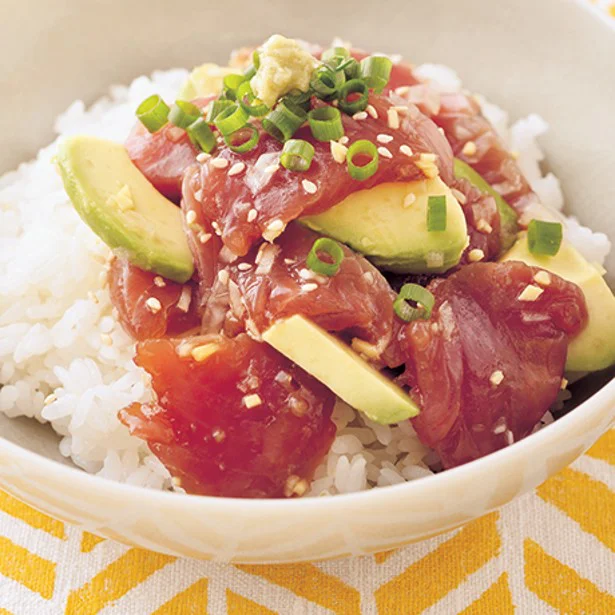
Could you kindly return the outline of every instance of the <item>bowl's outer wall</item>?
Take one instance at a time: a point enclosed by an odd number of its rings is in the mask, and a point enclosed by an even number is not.
[[[513,119],[536,111],[549,120],[552,130],[544,140],[551,168],[562,178],[569,211],[579,216],[584,223],[615,237],[612,177],[615,166],[615,123],[612,112],[615,99],[615,35],[573,0],[507,0],[496,5],[489,1],[401,0],[367,3],[312,0],[308,5],[285,1],[209,3],[185,0],[178,12],[166,0],[87,2],[75,0],[13,2],[0,23],[0,136],[0,173],[29,158],[53,138],[52,119],[78,97],[91,103],[113,83],[124,83],[153,69],[195,65],[209,60],[223,63],[233,47],[258,43],[274,31],[326,44],[337,34],[371,50],[402,53],[410,62],[440,62],[456,67],[467,86],[510,110]],[[271,533],[262,528],[264,509],[258,505],[200,498],[161,498],[161,494],[126,488],[82,474],[64,475],[64,471],[0,440],[0,484],[34,505],[106,535],[177,554],[257,561],[288,561],[378,550],[432,534],[481,514],[539,483],[587,448],[614,417],[614,387],[612,383],[584,406],[582,422],[574,412],[547,430],[487,461],[429,480],[350,498],[344,496],[303,503],[288,516],[284,501],[266,507]],[[28,421],[10,421],[0,416],[0,433],[9,440],[54,459],[60,458],[50,431]],[[598,377],[584,386],[595,390],[605,382]],[[613,254],[607,266],[614,282],[615,262]],[[151,518],[141,518],[141,511],[158,510]],[[180,524],[169,527],[168,518]]]

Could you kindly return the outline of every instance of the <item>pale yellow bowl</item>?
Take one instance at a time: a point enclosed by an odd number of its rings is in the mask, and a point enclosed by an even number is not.
[[[179,5],[148,1],[89,3],[67,0],[50,3],[30,0],[14,4],[0,25],[4,53],[0,55],[0,135],[0,172],[28,158],[51,138],[51,118],[76,98],[95,99],[112,83],[122,82],[153,69],[223,60],[234,46],[257,43],[274,30],[326,44],[336,33],[368,49],[402,53],[413,62],[441,62],[457,67],[467,86],[488,96],[518,117],[536,110],[551,123],[551,131],[545,141],[550,166],[563,180],[569,209],[589,225],[615,238],[612,177],[615,166],[614,72],[615,33],[575,2],[556,0],[497,2],[475,0],[414,2],[406,0],[373,3],[317,1],[301,4],[281,1],[208,3],[186,0]],[[610,372],[592,376],[575,389],[576,400],[584,402],[550,427],[504,450],[460,468],[409,483],[351,495],[288,501],[253,501],[176,495],[122,485],[88,475],[60,461],[56,437],[46,428],[29,421],[0,418],[0,486],[35,507],[101,535],[170,554],[243,562],[286,562],[362,554],[392,548],[451,529],[504,504],[547,479],[585,451],[615,420],[615,383]],[[612,283],[615,263],[612,256],[607,266]]]

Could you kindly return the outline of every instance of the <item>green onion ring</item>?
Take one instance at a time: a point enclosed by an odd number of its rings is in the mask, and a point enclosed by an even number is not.
[[[239,104],[232,104],[232,105],[222,110],[217,116],[213,122],[223,136],[229,135],[235,132],[244,126],[247,122],[250,116]]]
[[[303,172],[309,170],[315,151],[313,145],[307,141],[299,139],[289,139],[284,145],[280,160],[282,166],[292,171],[298,171]]]
[[[445,231],[447,226],[447,204],[445,195],[432,196],[434,195],[428,197],[427,218],[427,228],[428,232],[434,232]]]
[[[332,98],[345,81],[345,74],[336,70],[327,64],[322,64],[313,72],[310,83],[311,88],[319,98],[326,99]]]
[[[354,79],[345,83],[340,90],[338,94],[339,104],[340,109],[349,115],[352,115],[357,112],[365,110],[368,104],[368,99],[369,91],[365,82],[359,79]],[[348,96],[354,93],[358,93],[360,94],[359,98],[350,102],[348,100]]]
[[[180,128],[185,129],[202,115],[201,110],[194,104],[186,101],[177,100],[170,110],[168,118],[171,123]]]
[[[557,222],[551,222],[533,219],[528,226],[528,248],[531,254],[542,255],[555,256],[560,249],[563,237],[563,228],[561,223]]]
[[[238,102],[247,113],[255,117],[261,117],[265,115],[270,111],[269,107],[257,98],[255,96],[253,92],[249,81],[246,81],[240,85],[236,93]]]
[[[338,271],[344,258],[344,253],[342,247],[335,241],[329,238],[319,238],[314,243],[306,259],[306,263],[307,267],[316,273],[325,275],[330,277],[335,275]],[[326,252],[333,260],[333,264],[320,259],[318,252]]]
[[[226,136],[225,137],[225,142],[232,151],[239,153],[245,153],[250,151],[257,147],[260,138],[260,134],[257,128],[251,124],[247,124],[238,130]],[[248,135],[249,132],[249,138],[245,139],[241,138]],[[239,139],[239,144],[235,146],[235,144]]]
[[[186,131],[192,143],[199,147],[203,152],[210,153],[216,146],[216,138],[207,122],[203,117],[200,117],[187,127]]]
[[[147,129],[150,133],[154,133],[164,126],[168,121],[170,109],[159,95],[155,94],[145,99],[138,107],[136,111],[136,116]]]
[[[344,129],[339,109],[332,106],[325,106],[311,110],[308,115],[308,120],[312,134],[316,139],[323,142],[340,139],[344,134]]]
[[[284,142],[291,138],[295,133],[307,119],[307,115],[303,109],[293,104],[289,101],[285,101],[279,103],[262,121],[262,125],[264,130],[279,141]]]
[[[346,156],[348,171],[352,178],[361,181],[367,179],[376,173],[379,165],[379,157],[377,148],[370,140],[358,140],[349,147]],[[353,160],[356,155],[365,155],[371,158],[367,164],[360,166],[354,164]]]
[[[381,56],[368,56],[361,61],[361,75],[364,79],[369,87],[380,94],[389,81],[392,67],[392,62],[389,58]]]
[[[206,117],[208,123],[212,124],[219,114],[224,110],[230,107],[234,104],[231,100],[225,99],[216,99],[209,105],[209,109]]]
[[[435,298],[433,294],[418,284],[409,283],[402,286],[393,304],[393,308],[398,317],[406,322],[410,322],[419,319],[429,319],[435,302]],[[409,300],[416,302],[420,307],[412,307],[406,302]]]

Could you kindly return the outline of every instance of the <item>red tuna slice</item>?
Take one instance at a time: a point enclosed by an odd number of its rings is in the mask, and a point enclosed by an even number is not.
[[[267,345],[254,341],[244,334],[232,339],[211,337],[201,342],[212,344],[213,353],[196,361],[189,350],[198,346],[200,337],[182,342],[175,340],[151,340],[137,344],[136,363],[151,374],[153,387],[158,397],[158,403],[147,405],[134,404],[120,412],[120,419],[136,435],[145,439],[154,453],[188,493],[245,498],[276,498],[304,494],[316,468],[330,448],[336,429],[330,418],[335,401],[335,396],[321,384]]]
[[[229,277],[218,283],[215,294],[219,300],[210,302],[215,306],[222,305],[226,308],[230,304],[231,311],[226,322],[226,332],[232,334],[234,325],[239,322],[256,336],[278,320],[300,313],[328,331],[340,333],[349,342],[356,337],[376,347],[364,348],[374,359],[383,352],[392,337],[394,314],[392,305],[395,295],[381,273],[364,258],[341,244],[345,256],[337,273],[331,277],[316,274],[307,267],[306,258],[319,235],[293,222],[274,245],[264,244],[246,257],[232,263],[227,270]],[[216,320],[206,312],[204,320]]]
[[[504,263],[477,263],[463,268],[446,279],[437,280],[428,285],[436,300],[431,320],[411,322],[402,333],[400,342],[407,355],[407,379],[423,412],[412,422],[423,443],[437,450],[446,468],[471,461],[529,435],[556,398],[561,384],[569,339],[581,331],[587,321],[587,311],[583,294],[577,286],[551,274],[550,283],[534,301],[525,289],[529,286],[540,288],[533,279],[539,269],[512,261]]]
[[[332,156],[330,143],[315,141],[308,126],[304,126],[294,136],[313,143],[315,153],[310,169],[305,172],[290,171],[278,165],[283,144],[263,133],[259,145],[253,150],[245,154],[234,153],[226,146],[220,147],[218,155],[188,173],[184,185],[184,197],[196,198],[201,204],[203,216],[217,228],[225,245],[236,255],[244,256],[261,237],[273,239],[280,233],[286,224],[304,214],[314,214],[324,211],[338,203],[351,193],[386,182],[417,180],[426,175],[417,164],[421,153],[435,153],[439,171],[444,181],[449,183],[453,180],[452,153],[449,144],[432,121],[397,96],[386,97],[371,95],[372,112],[377,118],[364,113],[365,119],[358,119],[342,114],[345,133],[351,143],[359,139],[368,139],[388,152],[380,154],[378,171],[369,179],[362,181],[352,179],[347,171],[346,162],[337,163]],[[399,111],[392,110],[394,127],[399,119],[399,128],[390,128],[388,111],[399,103]],[[385,145],[380,143],[376,137],[382,133],[394,137]],[[408,145],[414,153],[411,157],[400,152],[400,145]]]
[[[192,144],[185,131],[169,123],[155,133],[150,133],[141,122],[137,122],[126,141],[125,146],[129,156],[133,162],[158,191],[178,205],[180,201],[183,176],[188,167],[194,163],[199,150]],[[195,100],[194,103],[202,109],[215,97],[212,96]]]
[[[439,112],[431,118],[443,129],[455,155],[475,169],[519,214],[531,204],[536,202],[537,198],[521,171],[515,159],[492,125],[481,113],[479,104],[470,96],[460,93],[441,94],[441,104]]]
[[[112,304],[117,309],[119,319],[126,332],[136,340],[142,340],[183,334],[200,326],[200,317],[198,313],[197,304],[193,295],[196,289],[194,283],[179,284],[138,268],[125,260],[116,257],[111,261],[108,277],[109,287]]]

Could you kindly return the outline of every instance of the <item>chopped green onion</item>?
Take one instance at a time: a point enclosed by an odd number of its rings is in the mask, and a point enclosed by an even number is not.
[[[346,156],[348,171],[352,178],[361,181],[367,179],[376,173],[378,168],[379,158],[377,148],[370,140],[358,140],[349,147]],[[366,156],[370,158],[366,163],[360,166],[353,163],[356,156]]]
[[[234,104],[231,100],[225,99],[215,99],[209,106],[209,110],[206,118],[208,123],[212,124],[218,115],[224,110],[230,107]]]
[[[350,53],[348,49],[344,47],[333,47],[324,51],[321,56],[322,63],[327,63],[338,58],[344,60],[350,57]]]
[[[562,223],[550,222],[532,219],[528,226],[528,246],[529,250],[532,254],[554,256],[558,253],[561,245],[563,234]]]
[[[329,65],[323,64],[314,71],[310,82],[310,86],[319,98],[326,99],[332,98],[345,81],[345,73],[337,71]]]
[[[427,228],[428,232],[445,231],[447,226],[447,210],[446,195],[439,195],[437,196],[429,196],[428,200],[427,219]]]
[[[364,81],[356,78],[345,83],[340,89],[338,94],[339,108],[347,114],[352,115],[357,112],[365,110],[368,104],[368,88]],[[359,94],[359,97],[351,101],[347,100],[350,94]]]
[[[324,106],[310,111],[308,115],[308,120],[312,134],[316,139],[323,142],[340,139],[344,135],[344,131],[340,111],[336,108],[332,106]]]
[[[225,76],[223,80],[223,90],[224,94],[230,99],[235,100],[237,96],[237,90],[243,82],[247,79],[245,75],[235,74],[231,74]]]
[[[170,110],[168,118],[170,122],[179,127],[185,129],[194,122],[201,116],[201,110],[195,105],[186,101],[177,100]]]
[[[413,321],[419,319],[429,319],[435,302],[435,298],[433,294],[418,284],[409,283],[403,285],[397,297],[394,301],[393,306],[394,310],[398,317],[407,322]],[[409,300],[418,304],[418,307],[411,306],[406,302]]]
[[[253,116],[258,117],[263,116],[270,111],[269,107],[257,98],[255,96],[253,92],[249,81],[246,81],[241,84],[236,93],[238,102],[247,113]]]
[[[361,61],[361,74],[369,87],[379,93],[382,91],[389,81],[392,67],[392,62],[389,58],[381,56],[368,56]]]
[[[152,95],[143,101],[136,110],[137,117],[150,133],[154,133],[165,125],[168,121],[170,109],[159,95]]]
[[[215,125],[223,136],[229,135],[235,132],[244,126],[247,122],[250,116],[239,104],[233,104],[221,111],[214,120]]]
[[[342,63],[338,65],[336,70],[343,71],[345,75],[347,80],[358,78],[361,76],[361,70],[359,62],[355,58],[351,57],[346,60]]]
[[[225,137],[225,141],[231,150],[238,153],[245,153],[252,150],[258,145],[260,134],[258,130],[254,125],[246,124],[245,126]]]
[[[252,62],[255,68],[258,70],[260,66],[260,53],[258,49],[255,49],[252,55]]]
[[[294,89],[285,96],[282,100],[283,104],[287,102],[291,104],[299,107],[308,113],[311,107],[311,102],[312,92],[308,91],[307,92],[303,92],[297,89]]]
[[[340,245],[334,240],[327,238],[319,238],[314,243],[306,259],[306,263],[309,268],[316,273],[325,275],[331,277],[337,273],[344,258],[344,252]],[[323,261],[317,253],[324,252],[329,255],[333,262]]]
[[[284,142],[291,138],[306,120],[307,116],[306,112],[301,108],[288,101],[281,102],[263,119],[262,124],[264,130],[279,141]]]
[[[256,70],[257,70],[253,64],[250,64],[244,71],[244,76],[246,81],[250,81],[255,74],[256,74]]]
[[[306,141],[298,139],[289,139],[284,145],[280,160],[282,165],[286,168],[292,171],[307,171],[310,167],[315,151],[313,145]]]
[[[204,152],[209,153],[216,147],[216,138],[207,122],[203,117],[200,117],[187,127],[186,131],[191,141]]]

